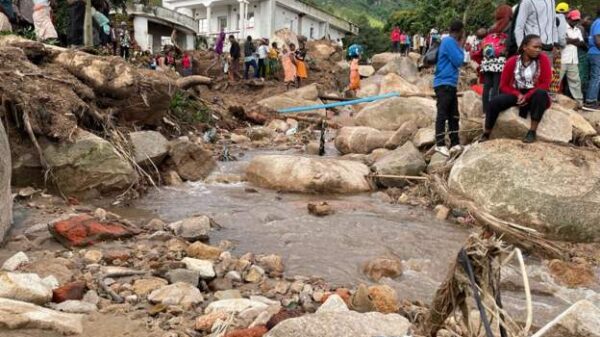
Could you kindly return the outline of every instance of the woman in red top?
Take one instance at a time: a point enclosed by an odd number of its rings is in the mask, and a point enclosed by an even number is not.
[[[186,52],[184,52],[182,59],[182,73],[184,77],[193,75],[192,74],[192,64],[191,59],[188,53]]]
[[[486,112],[485,130],[482,138],[483,142],[488,139],[499,115],[503,111],[515,106],[520,108],[520,117],[526,118],[528,113],[531,118],[531,124],[530,129],[523,140],[526,144],[536,141],[536,130],[545,112],[551,106],[551,100],[548,93],[552,77],[552,68],[550,60],[542,51],[542,41],[538,35],[529,35],[524,38],[518,55],[512,57],[506,62],[501,76],[500,87],[501,94],[492,99]]]
[[[394,53],[398,53],[400,52],[400,48],[401,32],[399,27],[395,26],[392,31],[390,35],[390,37],[392,44],[392,52]]]

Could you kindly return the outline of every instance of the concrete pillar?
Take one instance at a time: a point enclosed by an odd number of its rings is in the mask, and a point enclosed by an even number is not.
[[[148,50],[148,18],[140,16],[135,16],[133,21],[134,37],[141,50],[144,51]]]
[[[306,15],[303,13],[299,13],[298,16],[298,30],[297,34],[300,35],[304,35],[303,32],[303,17]]]
[[[206,6],[206,32],[209,37],[212,32],[212,24],[211,26],[212,18],[212,8],[211,4],[210,4]]]
[[[192,50],[196,49],[195,48],[195,38],[194,34],[192,34],[186,33],[186,45],[185,49]]]
[[[247,14],[246,12],[247,4],[245,0],[239,0],[239,9],[240,21],[239,19],[240,34],[239,38],[241,39],[245,39],[245,35],[246,18]]]
[[[276,29],[275,17],[276,7],[276,0],[268,0],[267,4],[266,13],[267,11],[266,22],[266,35],[264,35],[270,39],[273,36]]]

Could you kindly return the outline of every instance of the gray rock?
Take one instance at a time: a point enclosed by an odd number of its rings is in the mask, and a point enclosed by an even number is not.
[[[451,190],[471,200],[494,216],[539,230],[556,239],[574,241],[598,241],[600,237],[600,187],[597,183],[600,178],[600,156],[594,152],[540,142],[532,144],[524,144],[520,141],[503,139],[476,144],[467,151],[455,162],[448,180]]]
[[[214,223],[208,216],[203,215],[185,219],[171,224],[169,224],[169,228],[175,235],[180,237],[191,242],[199,240],[203,240],[205,241],[209,239],[209,234]]]
[[[152,292],[148,297],[148,300],[153,303],[160,303],[166,305],[177,305],[189,308],[204,301],[202,294],[197,288],[187,283],[181,282],[165,286]]]
[[[27,256],[24,252],[18,252],[4,262],[1,269],[7,271],[13,271],[17,270],[20,266],[29,262],[29,258]]]
[[[356,125],[371,127],[380,130],[397,131],[406,121],[413,121],[419,128],[428,127],[432,124],[436,113],[436,101],[431,99],[415,97],[395,97],[388,99],[382,100],[366,104],[355,117]]]
[[[65,193],[80,193],[92,190],[100,192],[109,192],[126,188],[136,182],[138,178],[137,174],[129,162],[118,153],[111,143],[89,132],[79,130],[72,144],[65,142],[58,144],[50,143],[46,145],[43,152],[49,164],[53,169],[53,174],[60,189]]]
[[[235,299],[239,299],[243,298],[239,290],[226,290],[222,291],[218,291],[214,293],[214,297],[218,300]]]
[[[98,294],[95,290],[89,290],[84,296],[82,300],[82,301],[96,305],[98,305],[100,298]]]
[[[435,173],[437,169],[438,170],[445,166],[446,163],[448,159],[449,158],[443,155],[438,152],[435,152],[432,156],[428,165],[427,170],[428,173]]]
[[[460,131],[459,136],[461,144],[466,144],[470,143],[478,137],[482,135],[482,130],[481,126],[485,118],[481,96],[471,90],[464,93],[463,97],[459,97],[459,110],[460,114],[459,123],[459,127]]]
[[[0,272],[0,297],[10,299],[38,304],[42,305],[48,303],[52,298],[52,288],[45,284],[41,278],[36,274],[30,274],[7,272]]]
[[[178,140],[172,141],[169,146],[169,156],[168,163],[173,167],[182,179],[190,181],[197,181],[206,178],[216,166],[216,161],[214,160],[212,152],[195,143],[185,140]]]
[[[384,145],[385,148],[392,150],[398,147],[403,145],[412,138],[415,133],[417,132],[418,128],[414,121],[407,121],[400,126],[396,131],[388,140]]]
[[[96,305],[88,302],[82,301],[73,300],[69,300],[55,305],[55,309],[62,312],[86,314],[94,312],[98,310]]]
[[[2,298],[0,298],[0,326],[4,329],[19,329],[23,328],[34,329],[51,330],[65,335],[80,334],[83,332],[82,315],[75,314],[63,313],[28,303]]]
[[[576,303],[545,326],[540,329],[533,337],[600,337],[600,309],[587,300],[583,300]]]
[[[382,148],[394,133],[389,131],[380,131],[376,129],[368,127],[343,127],[338,133],[335,139],[335,146],[341,154],[355,153],[364,154],[370,154],[374,149]]]
[[[180,282],[187,283],[197,287],[200,277],[200,272],[195,270],[183,269],[175,269],[170,271],[165,275],[171,284]]]
[[[347,312],[328,312],[316,314],[309,314],[301,317],[288,319],[281,322],[265,335],[265,337],[345,337],[349,336],[356,337],[391,336],[406,336],[411,325],[407,319],[397,314],[390,314],[386,315],[374,312],[361,314],[353,311]]]
[[[129,136],[133,147],[134,159],[138,165],[151,165],[153,164],[158,166],[165,158],[169,150],[169,142],[160,132],[154,131],[140,131],[136,132],[131,132]]]
[[[324,158],[312,158],[283,155],[262,155],[253,158],[246,170],[246,176],[249,182],[260,187],[284,191],[306,193],[353,193],[369,191],[371,187],[365,177],[370,172],[367,166],[358,162]]]
[[[318,314],[328,312],[345,312],[349,311],[349,309],[344,301],[339,295],[335,294],[330,296],[329,296],[325,302],[320,306],[316,312]]]
[[[198,272],[201,278],[206,279],[210,279],[215,277],[216,275],[214,268],[214,263],[209,260],[203,260],[186,257],[181,262],[185,264],[187,269]]]
[[[12,222],[12,202],[13,204],[11,189],[11,173],[12,169],[11,162],[11,154],[8,139],[2,122],[0,122],[0,242],[2,242]]]
[[[377,75],[387,75],[391,73],[395,74],[403,78],[414,85],[418,79],[419,73],[417,65],[413,60],[407,57],[401,57],[399,58],[395,58],[390,61],[384,66],[377,71]]]
[[[373,166],[378,174],[383,175],[396,175],[417,176],[426,169],[426,164],[422,155],[418,150],[411,142],[407,142],[403,146],[392,151],[376,162]],[[380,178],[378,182],[387,187],[400,187],[406,184],[405,180],[388,178]]]
[[[539,140],[551,142],[567,143],[572,139],[573,131],[573,126],[569,116],[561,110],[551,108],[545,112],[543,117],[538,127],[537,136]],[[503,138],[522,139],[525,135],[530,126],[531,121],[529,117],[525,119],[520,117],[518,109],[512,108],[501,113],[493,129],[491,136],[493,138]]]
[[[412,141],[415,146],[415,147],[419,148],[432,145],[435,143],[435,130],[431,128],[422,128],[417,131],[414,135]]]

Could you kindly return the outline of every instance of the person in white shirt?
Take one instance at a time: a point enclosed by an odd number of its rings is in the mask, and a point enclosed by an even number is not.
[[[266,63],[269,49],[268,44],[268,40],[267,42],[264,38],[262,41],[261,39],[261,44],[258,48],[257,50],[258,58],[258,73],[260,78],[264,79],[266,76]]]
[[[579,73],[579,66],[578,47],[585,44],[582,33],[578,26],[582,16],[578,10],[573,10],[568,13],[567,18],[568,24],[566,30],[566,45],[561,52],[561,61],[560,80],[562,80],[566,74],[567,80],[571,94],[581,107],[583,103],[583,96],[581,88],[581,79]]]

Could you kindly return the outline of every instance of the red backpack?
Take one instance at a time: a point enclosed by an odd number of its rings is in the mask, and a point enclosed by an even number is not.
[[[483,57],[487,59],[491,59],[507,55],[507,49],[506,42],[508,38],[508,35],[504,33],[491,33],[486,36],[482,41],[481,46]]]

